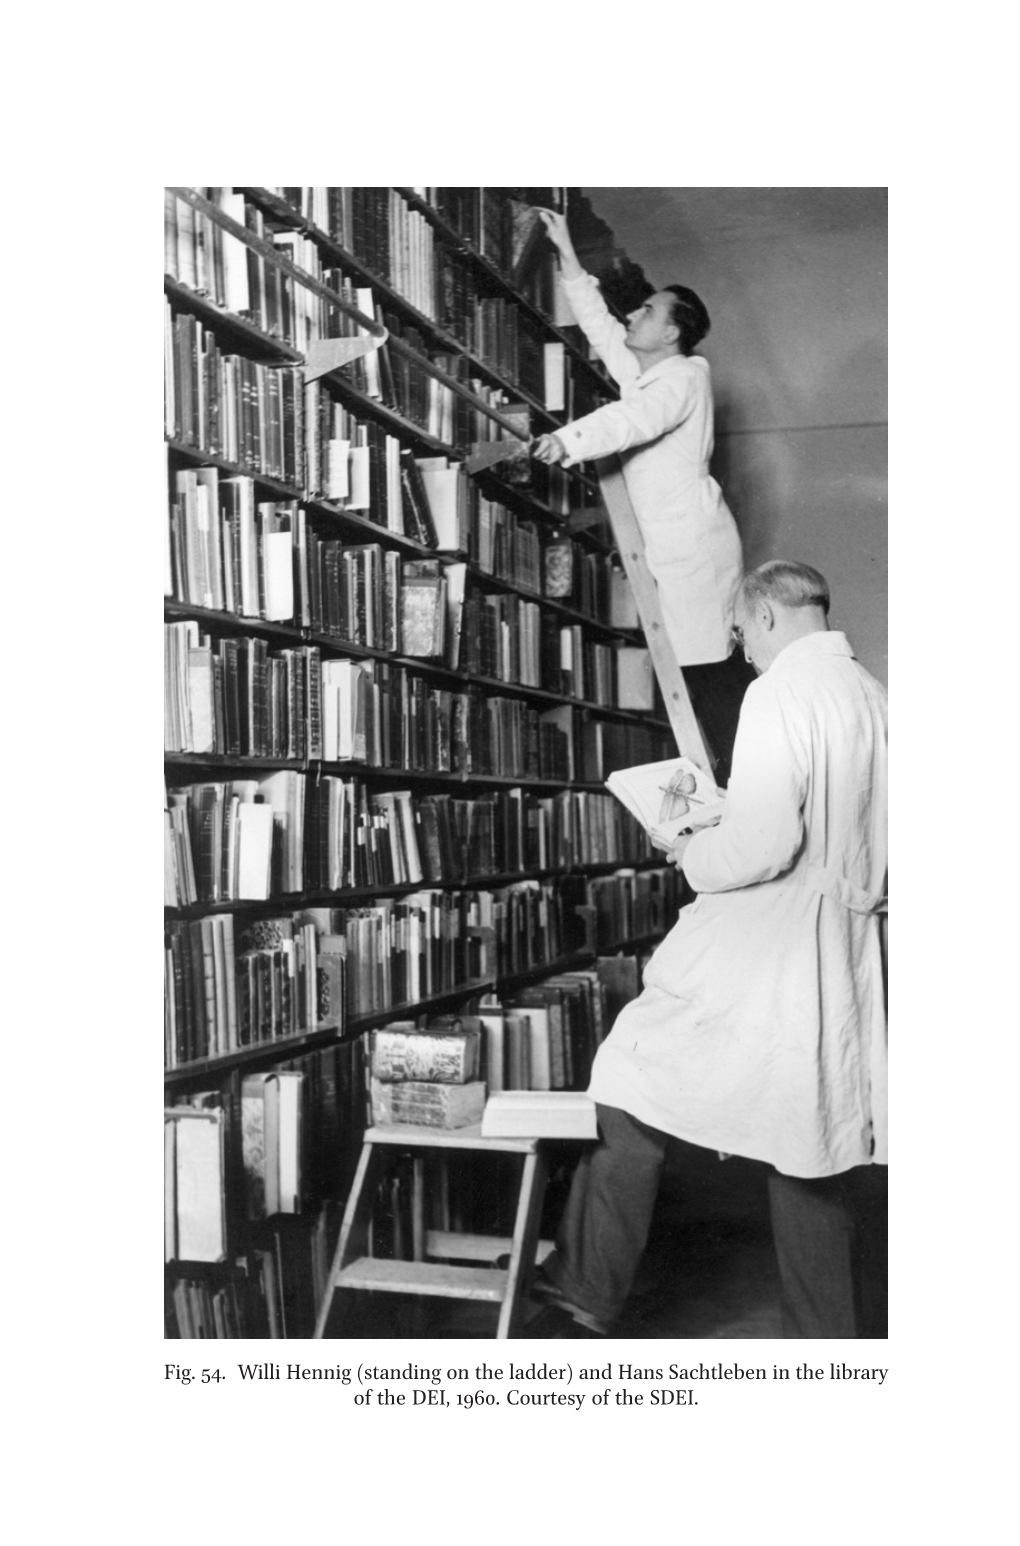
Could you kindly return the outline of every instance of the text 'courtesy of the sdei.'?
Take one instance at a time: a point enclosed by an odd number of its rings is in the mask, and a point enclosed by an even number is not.
[[[588,1366],[559,1365],[548,1361],[515,1362],[512,1358],[505,1363],[476,1362],[466,1366],[414,1363],[309,1364],[294,1362],[247,1362],[199,1369],[168,1361],[164,1366],[164,1385],[177,1388],[243,1385],[264,1391],[266,1384],[300,1382],[312,1387],[330,1384],[343,1402],[362,1408],[404,1408],[461,1410],[561,1408],[571,1410],[650,1407],[678,1410],[707,1405],[725,1389],[762,1381],[786,1381],[803,1385],[839,1383],[884,1387],[889,1367],[852,1365],[842,1362],[754,1365],[728,1361],[643,1365],[627,1361],[608,1361]]]

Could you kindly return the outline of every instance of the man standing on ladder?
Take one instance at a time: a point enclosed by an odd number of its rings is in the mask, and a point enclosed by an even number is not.
[[[622,324],[610,314],[594,277],[584,272],[575,253],[564,216],[544,209],[541,216],[560,255],[563,287],[579,325],[621,388],[622,398],[537,439],[531,451],[543,463],[570,465],[619,453],[625,484],[644,540],[647,565],[657,584],[664,625],[696,712],[718,761],[716,781],[726,784],[742,696],[754,675],[739,651],[732,653],[733,605],[743,572],[740,538],[732,516],[708,467],[713,445],[713,409],[708,362],[690,353],[708,332],[710,317],[695,292],[677,284],[653,294]]]

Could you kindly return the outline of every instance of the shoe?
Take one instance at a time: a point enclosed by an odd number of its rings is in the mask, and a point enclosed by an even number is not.
[[[587,1312],[572,1302],[558,1287],[540,1263],[533,1270],[529,1298],[552,1311],[566,1315],[583,1330],[573,1334],[605,1338],[609,1333],[605,1326]],[[510,1259],[509,1255],[503,1255],[496,1259],[495,1266],[502,1270],[508,1270]],[[535,1333],[542,1336],[546,1333]]]
[[[530,1297],[535,1300],[569,1310],[574,1308],[566,1297],[562,1294],[541,1264],[537,1264],[533,1270],[530,1288]],[[510,1263],[510,1254],[505,1254],[496,1258],[494,1264],[498,1270],[508,1271]]]
[[[522,1329],[522,1335],[527,1338],[546,1339],[602,1339],[603,1333],[590,1328],[577,1321],[569,1311],[556,1305],[549,1304],[542,1309],[537,1316]]]

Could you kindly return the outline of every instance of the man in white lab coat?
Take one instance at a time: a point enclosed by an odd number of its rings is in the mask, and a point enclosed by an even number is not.
[[[823,576],[805,565],[775,561],[748,574],[738,595],[736,634],[759,676],[744,696],[724,814],[719,825],[679,839],[670,853],[697,893],[646,967],[643,993],[623,1009],[595,1061],[589,1090],[598,1104],[601,1142],[578,1167],[544,1292],[584,1326],[605,1334],[622,1309],[645,1245],[668,1136],[769,1165],[770,1204],[783,1290],[784,1334],[802,1337],[885,1335],[863,1318],[858,1277],[859,1197],[873,1190],[887,1163],[885,1002],[880,926],[886,891],[887,721],[885,689],[858,664],[844,634],[828,630],[829,592]]]
[[[625,482],[645,544],[646,561],[657,584],[666,632],[685,677],[696,713],[719,760],[716,781],[726,784],[741,698],[751,678],[731,638],[734,599],[742,574],[741,542],[735,523],[708,466],[713,447],[713,405],[708,361],[692,352],[709,330],[708,312],[694,291],[676,284],[653,294],[622,324],[610,314],[595,279],[581,269],[563,215],[543,210],[545,225],[560,254],[563,287],[578,323],[621,388],[621,398],[537,440],[531,451],[542,462],[570,465],[619,453]]]

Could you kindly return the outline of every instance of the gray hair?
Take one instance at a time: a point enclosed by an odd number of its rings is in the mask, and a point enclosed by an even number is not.
[[[744,577],[740,592],[748,609],[761,599],[789,608],[819,606],[827,616],[830,604],[829,586],[823,575],[814,568],[796,561],[772,560],[761,565]]]

